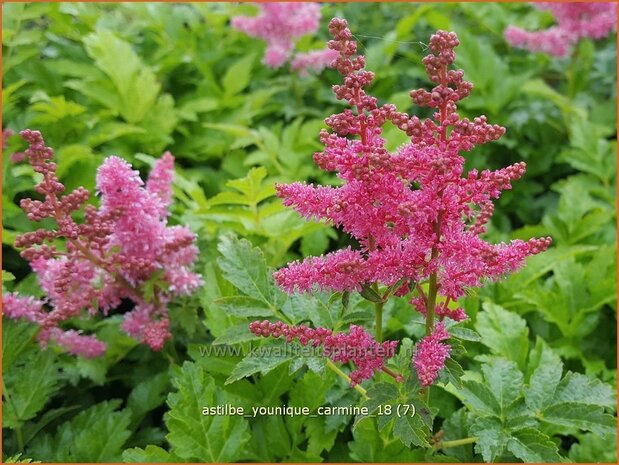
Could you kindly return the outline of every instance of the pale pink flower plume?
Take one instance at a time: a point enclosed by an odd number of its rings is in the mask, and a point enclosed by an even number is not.
[[[265,40],[267,45],[264,62],[267,66],[274,68],[280,67],[289,59],[294,47],[294,41],[299,37],[316,31],[319,25],[320,15],[320,7],[318,3],[269,2],[257,4],[260,12],[256,17],[238,16],[231,18],[232,27],[251,36]]]
[[[317,50],[305,53],[297,53],[291,63],[291,69],[299,73],[300,76],[307,76],[310,71],[317,73],[321,72],[325,67],[330,67],[334,60],[338,57],[339,53],[338,51],[327,49],[323,49],[321,50]]]
[[[62,332],[59,325],[72,318],[82,318],[84,311],[91,317],[101,312],[104,316],[124,299],[134,301],[135,309],[126,314],[123,328],[128,334],[158,351],[170,336],[167,304],[173,297],[190,294],[202,284],[202,278],[191,270],[197,255],[194,234],[185,226],[167,226],[167,210],[171,201],[171,184],[173,180],[174,158],[169,152],[157,161],[145,186],[139,174],[129,163],[116,156],[107,157],[97,171],[96,188],[101,196],[100,209],[88,204],[84,209],[84,222],[79,224],[71,217],[89,198],[89,192],[82,187],[61,196],[65,189],[56,176],[56,164],[52,162],[53,149],[46,147],[39,131],[25,130],[20,134],[30,144],[25,154],[34,171],[43,175],[43,180],[34,188],[46,198],[42,200],[22,199],[21,205],[30,220],[37,222],[49,217],[58,223],[57,230],[40,229],[17,236],[15,246],[23,249],[21,255],[29,262],[47,296],[45,303],[7,293],[3,297],[6,315],[11,318],[28,320],[40,326],[39,340],[43,345],[52,339],[69,353],[89,357],[100,355],[105,351],[105,345],[94,338],[71,330]],[[144,284],[155,277],[159,280],[151,283],[153,290],[148,302],[141,289]],[[65,250],[57,250],[56,244],[65,241]]]
[[[568,55],[573,44],[582,38],[600,39],[605,37],[616,29],[617,17],[617,4],[613,2],[594,2],[560,3],[541,2],[533,4],[539,9],[550,11],[553,15],[557,24],[545,30],[537,31],[527,31],[512,25],[505,29],[504,36],[508,43],[514,47],[525,48],[533,52],[540,52],[559,57],[564,57]]]

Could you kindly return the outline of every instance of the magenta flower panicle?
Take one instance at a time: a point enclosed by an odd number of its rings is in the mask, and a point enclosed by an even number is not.
[[[447,304],[463,296],[467,288],[481,286],[485,280],[497,280],[521,267],[526,257],[543,251],[552,243],[550,238],[516,240],[509,243],[491,244],[481,238],[494,211],[492,202],[525,173],[526,165],[521,162],[502,169],[464,172],[464,158],[461,154],[479,145],[498,140],[504,133],[506,128],[488,122],[485,116],[461,119],[457,110],[457,103],[470,94],[473,85],[464,79],[464,71],[451,68],[459,41],[455,33],[440,30],[430,38],[429,53],[423,60],[429,79],[435,84],[431,90],[413,90],[410,95],[415,104],[435,109],[433,116],[425,120],[399,112],[390,104],[379,105],[376,98],[366,93],[365,88],[374,80],[374,73],[365,70],[365,57],[356,54],[357,46],[345,20],[335,18],[330,22],[329,29],[333,37],[327,46],[340,54],[332,65],[344,77],[343,84],[332,86],[336,97],[352,107],[325,119],[331,131],[323,130],[320,135],[325,150],[314,155],[314,161],[322,169],[335,172],[343,181],[341,188],[300,183],[275,185],[285,206],[292,207],[307,219],[322,219],[351,235],[360,245],[357,251],[349,248],[291,263],[274,274],[277,283],[289,293],[317,289],[336,291],[360,291],[368,287],[387,286],[386,295],[405,295],[414,291],[411,303],[427,318],[426,333],[428,337],[438,331],[434,326],[434,316],[460,321],[466,318],[462,308],[450,309]],[[382,136],[382,127],[388,120],[410,137],[411,142],[390,153]],[[422,350],[416,361],[421,367],[426,351]],[[428,283],[427,293],[420,283]],[[441,361],[436,356],[432,363]]]
[[[582,38],[600,39],[607,36],[616,29],[617,19],[617,4],[613,2],[540,2],[534,4],[538,9],[550,11],[554,17],[557,24],[545,30],[537,31],[527,31],[515,26],[508,26],[504,32],[505,38],[510,45],[521,48],[525,48],[533,52],[540,52],[559,57],[566,57],[569,53],[573,44]]]
[[[22,248],[21,255],[29,262],[47,296],[45,302],[9,294],[4,295],[4,314],[11,318],[28,320],[40,326],[38,337],[43,346],[53,340],[68,352],[91,357],[102,354],[106,347],[95,339],[72,330],[62,332],[59,325],[72,318],[80,318],[85,310],[91,317],[100,312],[104,315],[124,299],[131,299],[137,307],[125,316],[124,330],[157,351],[171,335],[168,330],[169,322],[166,305],[175,296],[191,293],[202,284],[202,278],[190,270],[197,255],[194,234],[184,226],[167,227],[167,209],[170,204],[174,157],[168,152],[157,161],[145,186],[139,175],[126,161],[114,156],[106,158],[97,173],[96,187],[101,196],[101,207],[87,205],[84,209],[84,223],[78,224],[71,216],[89,200],[89,193],[83,186],[64,196],[65,187],[57,178],[52,149],[46,146],[39,131],[24,130],[20,134],[30,144],[24,155],[35,171],[43,175],[43,179],[35,188],[44,200],[23,199],[20,204],[30,221],[38,222],[48,217],[59,225],[55,230],[40,229],[19,235],[15,242],[16,247]],[[152,298],[146,301],[142,287],[156,273],[160,273],[162,285],[156,286]],[[58,242],[65,242],[62,250],[57,247]]]
[[[323,346],[323,355],[335,362],[347,363],[352,361],[356,368],[350,374],[351,386],[372,378],[377,371],[384,371],[393,376],[393,373],[384,366],[388,359],[394,357],[399,341],[387,341],[380,343],[376,341],[361,326],[351,325],[348,333],[339,333],[333,334],[331,330],[321,327],[314,329],[303,325],[293,326],[280,322],[272,323],[267,320],[252,322],[249,326],[251,332],[257,336],[278,338],[283,337],[288,342],[297,341],[304,346],[309,344],[315,347]]]

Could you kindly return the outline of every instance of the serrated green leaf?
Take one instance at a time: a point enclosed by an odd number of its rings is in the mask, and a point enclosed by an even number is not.
[[[252,247],[251,243],[245,239],[240,240],[231,236],[223,236],[217,248],[223,256],[218,259],[218,263],[223,272],[225,278],[237,287],[241,291],[249,296],[269,304],[272,299],[272,293],[269,276],[265,259],[263,253],[257,248]]]
[[[226,297],[221,297],[213,302],[220,307],[222,311],[229,315],[232,315],[240,317],[262,317],[273,316],[273,311],[264,301],[250,297],[244,296],[230,296]]]
[[[507,443],[506,448],[525,463],[540,462],[561,462],[562,459],[558,452],[556,444],[552,441],[545,434],[533,429],[524,429],[514,433]]]
[[[575,402],[590,405],[596,405],[608,408],[616,408],[616,393],[610,385],[578,373],[568,372],[557,387],[553,402]]]
[[[361,424],[354,430],[353,435],[354,439],[347,444],[350,451],[350,457],[354,460],[363,463],[393,462],[416,463],[424,461],[425,451],[417,448],[413,449],[405,446],[402,442],[390,440],[381,436],[373,423],[368,421]]]
[[[523,388],[523,374],[519,371],[515,362],[503,359],[496,359],[482,366],[482,371],[488,387],[494,396],[500,408],[501,417],[504,417],[510,405],[521,396]]]
[[[118,110],[125,120],[131,124],[137,123],[143,120],[154,105],[160,90],[160,85],[157,81],[155,74],[143,64],[140,58],[128,43],[118,37],[111,31],[104,29],[99,29],[98,31],[88,35],[83,40],[88,54],[94,59],[96,64],[109,78],[118,96]]]
[[[520,370],[524,369],[529,346],[528,339],[528,328],[525,320],[517,314],[510,312],[499,306],[490,302],[486,302],[482,305],[485,311],[478,314],[477,321],[475,328],[481,336],[483,344],[490,348],[493,353],[502,356],[517,363]]]
[[[175,463],[181,460],[172,454],[158,446],[153,445],[149,445],[144,448],[136,447],[123,451],[122,456],[123,461],[127,463]]]
[[[178,391],[170,393],[168,397],[168,404],[170,408],[165,417],[166,424],[169,431],[166,438],[172,447],[172,452],[185,460],[208,462],[233,462],[242,458],[244,445],[249,441],[249,428],[246,420],[238,416],[220,416],[202,415],[202,408],[223,405],[229,401],[228,395],[216,386],[213,379],[196,363],[185,362],[173,382]]]
[[[450,382],[459,389],[462,385],[461,379],[464,374],[462,366],[456,361],[449,357],[445,362],[445,369],[440,373],[442,374],[443,372],[446,378],[446,382]]]
[[[12,368],[4,372],[3,381],[6,387],[3,393],[3,427],[15,429],[20,427],[28,420],[32,419],[50,400],[60,387],[58,376],[58,367],[55,361],[55,355],[50,351],[35,350],[27,352],[26,357],[20,357]]]
[[[475,444],[475,451],[482,455],[484,461],[488,462],[492,462],[503,453],[504,449],[510,438],[510,436],[504,432],[501,422],[497,418],[483,417],[479,417],[474,420],[470,427],[470,434],[478,438]]]
[[[253,334],[249,329],[249,325],[245,322],[231,327],[225,330],[225,332],[213,341],[213,345],[231,345],[249,341],[259,339],[259,337]]]
[[[450,337],[458,338],[459,339],[474,342],[481,342],[482,339],[480,335],[474,330],[457,326],[449,327],[449,333]]]
[[[291,363],[289,368],[289,372],[291,375],[299,370],[301,367],[306,366],[313,372],[319,374],[323,374],[325,370],[326,364],[326,358],[318,356],[300,356],[293,359]]]
[[[559,359],[558,363],[549,364],[545,363],[541,364],[532,374],[529,384],[525,390],[525,400],[529,408],[535,412],[539,412],[552,403],[555,396],[555,391],[561,378],[563,366]]]
[[[133,424],[137,424],[143,417],[147,413],[158,407],[164,403],[169,386],[169,376],[168,372],[161,372],[137,384],[132,390],[127,401],[127,407],[131,412]]]
[[[52,462],[116,462],[120,459],[123,446],[131,433],[128,428],[130,421],[130,414],[129,410],[117,411],[121,402],[116,400],[99,403],[81,412],[69,421],[61,424],[53,437],[46,435],[32,444],[33,455],[45,461]]]
[[[473,381],[468,380],[461,383],[464,385],[458,391],[462,398],[462,402],[466,405],[468,409],[478,414],[483,415],[501,415],[501,407],[490,389],[486,385]]]
[[[276,341],[272,344],[266,345],[256,348],[242,360],[235,367],[231,374],[224,384],[229,384],[256,373],[260,373],[265,374],[282,364],[285,363],[296,356],[288,349],[292,348],[281,341]]]
[[[610,434],[616,431],[617,423],[616,418],[611,415],[604,413],[604,408],[593,405],[589,405],[572,402],[561,402],[553,405],[544,410],[540,419],[542,421],[550,424],[589,431],[601,435]]]

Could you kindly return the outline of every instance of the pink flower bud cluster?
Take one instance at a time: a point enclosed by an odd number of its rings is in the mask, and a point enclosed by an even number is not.
[[[39,325],[38,339],[44,346],[51,338],[70,353],[91,356],[102,354],[106,346],[90,336],[84,336],[74,331],[63,332],[58,326],[67,320],[81,317],[85,310],[92,317],[100,311],[105,315],[120,304],[122,299],[131,299],[136,307],[124,316],[123,330],[157,351],[171,335],[166,305],[175,296],[191,293],[203,283],[201,277],[190,270],[198,253],[194,235],[186,226],[167,226],[167,212],[171,199],[174,159],[169,152],[157,161],[145,186],[138,173],[125,161],[117,157],[108,157],[97,171],[96,186],[101,195],[101,206],[88,205],[83,209],[84,221],[78,224],[72,216],[89,200],[89,192],[82,186],[63,196],[65,189],[56,174],[56,164],[52,162],[53,150],[46,146],[39,131],[24,130],[21,135],[30,144],[25,154],[34,171],[43,175],[42,181],[34,187],[44,200],[23,199],[20,204],[30,220],[38,222],[49,217],[58,224],[55,230],[40,229],[19,235],[15,242],[16,247],[23,248],[21,255],[29,262],[47,296],[45,303],[10,294],[4,295],[4,313],[11,318],[24,318]],[[50,311],[43,310],[43,304],[50,307]],[[149,289],[148,300],[145,287]]]
[[[271,68],[279,68],[292,58],[294,51],[296,38],[309,34],[315,33],[319,26],[320,14],[320,4],[311,2],[269,2],[256,4],[261,11],[256,17],[238,16],[231,18],[232,27],[250,36],[260,38],[266,41],[267,46],[263,62]],[[330,50],[325,49],[304,53],[297,53],[291,63],[291,69],[297,72],[302,76],[306,76],[309,71],[319,72],[330,65],[337,56]]]
[[[551,11],[557,24],[545,30],[537,31],[527,31],[515,26],[509,26],[504,33],[505,38],[510,45],[521,48],[525,48],[533,52],[541,52],[560,57],[566,57],[569,53],[572,45],[582,38],[600,39],[605,37],[616,29],[617,19],[617,4],[613,2],[581,2],[565,3],[542,2],[534,4],[538,9]]]
[[[314,329],[303,325],[293,326],[280,322],[272,323],[267,320],[252,322],[249,327],[251,332],[258,336],[279,338],[284,337],[288,343],[296,340],[304,346],[310,344],[315,347],[322,346],[324,356],[329,357],[332,361],[344,363],[353,362],[357,368],[350,373],[351,385],[355,385],[374,376],[375,372],[384,369],[386,361],[394,356],[398,345],[398,341],[388,341],[380,343],[376,341],[361,326],[351,325],[348,333],[339,333],[333,334],[331,330],[321,327]]]
[[[442,341],[447,340],[449,336],[442,322],[438,323],[435,328],[434,332],[430,335],[423,338],[417,345],[415,353],[413,357],[413,364],[415,365],[419,380],[422,387],[426,387],[432,385],[438,376],[439,371],[443,368],[444,364],[450,353],[450,346]]]
[[[339,187],[310,185],[303,183],[279,184],[275,187],[285,206],[293,208],[306,218],[323,219],[351,235],[360,246],[356,249],[349,248],[291,263],[274,274],[277,283],[289,293],[310,291],[316,288],[335,291],[360,291],[364,286],[381,285],[393,287],[396,295],[403,296],[412,291],[422,294],[420,283],[433,281],[437,295],[445,300],[432,311],[441,319],[447,317],[459,321],[467,318],[462,309],[448,309],[447,302],[462,297],[468,288],[481,286],[485,280],[496,280],[520,267],[527,256],[544,251],[550,244],[550,238],[517,240],[510,243],[490,244],[480,237],[493,213],[493,200],[525,174],[526,164],[520,163],[494,171],[464,171],[464,157],[459,153],[500,138],[506,132],[503,127],[489,123],[484,115],[471,120],[458,116],[457,102],[471,94],[472,84],[464,80],[464,71],[450,68],[455,59],[454,49],[459,43],[455,33],[439,31],[431,37],[429,45],[430,54],[423,59],[429,78],[435,85],[430,92],[422,89],[411,92],[411,97],[416,104],[436,109],[433,116],[425,120],[399,112],[390,104],[379,105],[377,99],[367,94],[365,88],[374,80],[374,74],[364,69],[365,58],[356,55],[357,45],[344,19],[333,19],[329,26],[333,38],[328,47],[340,53],[333,66],[344,76],[343,84],[332,86],[336,97],[353,107],[325,119],[331,131],[323,130],[319,136],[326,149],[313,155],[315,162],[322,169],[336,172],[344,184]],[[386,149],[381,128],[388,120],[411,137],[411,142],[392,153]],[[411,301],[422,314],[426,312],[424,297]]]

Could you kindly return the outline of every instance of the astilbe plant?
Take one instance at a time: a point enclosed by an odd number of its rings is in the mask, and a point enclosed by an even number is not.
[[[268,66],[272,68],[279,68],[290,60],[291,69],[303,76],[307,75],[309,71],[319,72],[333,62],[337,56],[337,52],[330,49],[322,49],[309,52],[295,52],[295,40],[303,35],[315,33],[319,27],[320,13],[320,4],[312,2],[297,3],[289,2],[257,3],[260,12],[256,17],[236,16],[231,19],[232,27],[253,37],[261,38],[266,41],[267,46],[263,61]]]
[[[506,129],[488,123],[484,115],[471,120],[458,116],[457,102],[469,95],[473,86],[463,78],[463,70],[450,69],[455,59],[454,48],[460,43],[453,32],[439,31],[430,38],[429,53],[423,60],[429,78],[435,85],[431,91],[421,89],[410,92],[414,104],[435,109],[432,118],[422,119],[399,112],[390,104],[379,106],[376,99],[363,90],[374,80],[374,73],[365,70],[365,57],[356,54],[357,47],[345,20],[333,19],[328,27],[333,37],[328,46],[340,54],[333,66],[344,76],[344,83],[333,87],[335,96],[352,107],[325,119],[331,131],[323,130],[319,136],[326,149],[314,155],[314,160],[321,169],[335,172],[343,181],[341,188],[300,183],[276,185],[277,192],[286,206],[292,207],[305,217],[323,219],[351,235],[359,245],[289,264],[275,273],[276,283],[289,293],[318,289],[340,292],[357,292],[374,303],[376,312],[375,341],[369,343],[365,330],[351,326],[349,336],[335,335],[324,329],[293,328],[266,322],[252,323],[251,328],[256,335],[295,338],[304,335],[304,341],[324,345],[326,355],[333,359],[327,339],[336,337],[357,349],[357,357],[338,359],[343,362],[352,360],[357,366],[353,383],[370,378],[395,353],[396,343],[391,341],[382,356],[368,364],[359,353],[372,355],[382,339],[382,309],[391,295],[406,296],[414,309],[425,316],[426,335],[417,345],[413,360],[422,387],[432,385],[450,352],[444,318],[460,321],[467,318],[463,308],[452,305],[470,288],[481,286],[485,280],[497,280],[521,266],[527,256],[544,251],[551,243],[550,237],[492,245],[481,238],[493,213],[493,200],[525,173],[525,163],[519,163],[502,169],[464,172],[464,158],[460,153],[500,138]],[[389,120],[412,139],[392,154],[385,147],[381,128]]]
[[[582,38],[600,39],[605,37],[616,29],[617,15],[617,5],[613,2],[582,2],[562,3],[540,2],[534,4],[538,9],[550,11],[554,17],[557,24],[545,30],[535,31],[528,31],[515,26],[509,26],[504,33],[505,38],[509,44],[515,47],[525,48],[534,52],[542,52],[559,57],[567,56],[573,44]]]
[[[64,330],[60,327],[69,319],[106,313],[120,305],[123,299],[129,299],[135,304],[134,309],[124,315],[123,331],[158,351],[170,336],[167,304],[173,297],[190,293],[203,283],[201,277],[190,270],[198,252],[194,234],[185,226],[168,226],[167,221],[174,171],[174,157],[166,152],[155,164],[145,185],[138,173],[126,161],[114,156],[108,157],[99,168],[96,177],[96,188],[101,196],[100,208],[87,204],[89,193],[83,186],[63,195],[65,188],[56,175],[57,166],[52,160],[55,152],[45,144],[39,131],[25,130],[20,135],[30,144],[24,154],[34,171],[42,176],[42,181],[34,187],[44,200],[22,199],[21,206],[30,221],[53,220],[58,226],[54,229],[42,228],[19,235],[15,242],[16,247],[23,248],[20,255],[29,262],[46,296],[44,301],[7,292],[3,297],[3,314],[11,318],[27,320],[39,326],[38,341],[45,347],[51,340],[71,354],[93,357],[103,355],[107,345],[91,335],[85,335],[73,329]],[[78,223],[72,216],[83,208],[84,222]]]

